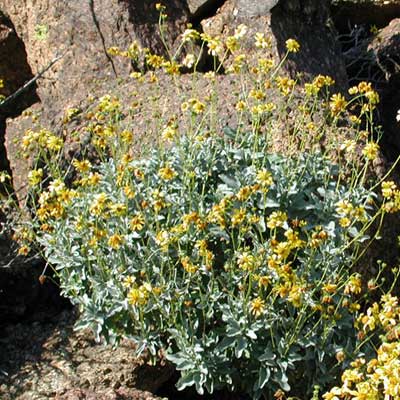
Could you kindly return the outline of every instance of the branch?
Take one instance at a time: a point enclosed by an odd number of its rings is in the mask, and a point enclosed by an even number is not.
[[[10,103],[21,94],[25,91],[31,86],[39,79],[57,62],[61,59],[63,58],[67,51],[67,50],[60,55],[58,55],[52,59],[48,65],[37,74],[35,76],[16,91],[10,95],[0,103],[0,111],[7,105]]]

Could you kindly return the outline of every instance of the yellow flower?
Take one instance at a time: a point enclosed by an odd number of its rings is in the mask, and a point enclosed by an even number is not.
[[[262,315],[265,310],[265,302],[260,297],[256,297],[251,303],[250,306],[250,310],[251,314],[255,316],[257,318]]]
[[[233,227],[240,225],[246,218],[246,209],[242,208],[235,210],[232,217],[231,222]]]
[[[114,203],[116,204],[112,204],[109,206],[110,212],[116,216],[122,216],[126,214],[127,210],[127,208],[125,204],[121,203]]]
[[[341,227],[345,228],[350,226],[351,224],[351,220],[347,217],[343,217],[339,219],[339,223]]]
[[[258,263],[256,257],[248,252],[246,251],[238,255],[237,263],[240,268],[246,271],[250,271],[255,269],[256,268]]]
[[[168,165],[159,169],[158,174],[162,179],[167,181],[172,179],[176,176],[176,172],[171,168]]]
[[[8,173],[7,171],[1,171],[0,174],[0,182],[2,183],[6,182],[6,181],[11,179],[11,177]]]
[[[348,93],[351,95],[355,95],[359,93],[359,90],[357,86],[352,86],[354,87],[349,88]]]
[[[348,139],[347,141],[346,139],[340,147],[340,151],[344,151],[348,154],[354,153],[354,152],[356,148],[356,141],[351,139]]]
[[[209,38],[209,40],[207,42],[207,46],[209,50],[208,53],[212,55],[213,56],[218,56],[218,55],[223,53],[224,49],[223,43],[222,42],[219,37],[215,37],[217,38]]]
[[[127,288],[128,288],[134,284],[136,279],[135,278],[134,276],[127,276],[124,280],[123,282],[123,286]]]
[[[265,169],[264,169],[257,171],[256,181],[262,185],[264,187],[268,187],[272,185],[273,183],[272,173]]]
[[[295,53],[299,51],[300,49],[300,44],[294,39],[288,39],[286,42],[286,47],[288,52],[293,52]]]
[[[278,89],[280,89],[281,93],[286,96],[290,94],[296,83],[294,80],[287,77],[277,77],[276,80]]]
[[[43,170],[42,168],[38,168],[40,169],[30,171],[28,175],[28,181],[30,186],[34,186],[38,185],[41,181],[43,176]]]
[[[362,290],[362,282],[360,276],[356,274],[356,275],[351,276],[348,282],[345,287],[344,292],[346,294],[351,294],[349,293],[356,294],[360,294]]]
[[[275,66],[275,62],[273,59],[269,59],[261,58],[258,61],[258,66],[262,73],[267,73]]]
[[[176,136],[178,132],[176,128],[170,125],[166,126],[168,127],[165,127],[161,134],[162,139],[169,142],[173,141]]]
[[[188,256],[186,256],[182,258],[181,257],[180,261],[185,271],[192,274],[196,272],[198,268],[197,266],[193,264]]]
[[[342,398],[343,394],[342,390],[338,387],[333,387],[330,391],[326,393],[322,396],[324,400],[339,400]]]
[[[246,186],[241,188],[240,189],[236,196],[239,201],[244,201],[248,199],[252,192],[252,190],[250,186]]]
[[[19,248],[18,253],[20,255],[27,256],[29,254],[30,250],[30,248],[28,246],[24,245]]]
[[[134,190],[128,185],[126,185],[123,189],[125,194],[128,199],[132,199],[135,198],[136,194]]]
[[[205,109],[205,104],[196,99],[189,99],[189,103],[191,104],[191,108],[193,112],[194,113],[198,115],[199,114],[203,113]]]
[[[194,29],[190,28],[184,31],[182,35],[182,42],[188,42],[196,40],[200,38],[200,36],[199,32]]]
[[[368,143],[367,143],[362,151],[363,155],[369,160],[373,160],[376,159],[379,153],[380,148],[378,144],[375,142],[370,142]]]
[[[328,283],[324,285],[322,289],[327,293],[332,294],[336,293],[337,288],[337,284],[329,283]]]
[[[244,111],[246,108],[246,103],[243,101],[241,100],[237,102],[235,107],[237,111]]]
[[[256,33],[254,37],[255,41],[255,45],[257,48],[261,48],[265,49],[270,47],[271,43],[270,39],[268,39],[266,38],[264,33],[259,32],[257,33]]]
[[[113,248],[113,249],[117,249],[124,243],[124,239],[119,234],[115,234],[109,237],[108,242],[109,246]]]
[[[91,214],[98,216],[102,213],[105,208],[107,201],[108,203],[108,198],[106,194],[105,193],[101,193],[96,195],[89,209]]]
[[[128,303],[135,306],[138,305],[144,305],[147,303],[148,297],[148,293],[142,286],[139,288],[132,288],[127,295]]]
[[[391,198],[394,194],[397,189],[397,187],[394,181],[386,181],[382,183],[381,188],[382,192],[382,196],[385,198]]]
[[[239,49],[239,45],[237,37],[233,36],[228,36],[230,37],[227,37],[225,45],[228,50],[233,53],[235,51]]]
[[[131,219],[130,224],[130,226],[133,231],[139,231],[143,229],[145,221],[143,215],[141,214],[137,214]]]
[[[287,220],[287,215],[285,212],[279,211],[273,211],[267,219],[267,227],[271,229],[274,229],[278,227],[282,227]]]
[[[156,235],[155,242],[159,245],[162,250],[162,251],[167,252],[170,241],[170,234],[166,231],[159,231]]]
[[[339,94],[333,94],[330,100],[330,104],[329,104],[332,115],[336,115],[340,113],[346,109],[347,104],[346,100],[343,95],[339,93]]]
[[[161,56],[153,54],[147,54],[146,57],[146,62],[150,67],[155,68],[161,68],[165,62],[165,59]]]

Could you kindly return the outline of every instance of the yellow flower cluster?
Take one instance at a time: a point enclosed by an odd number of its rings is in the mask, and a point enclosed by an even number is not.
[[[129,305],[130,304],[134,306],[142,306],[146,305],[149,299],[150,295],[154,290],[151,285],[152,284],[146,283],[143,284],[139,286],[135,285],[129,290],[127,297]]]
[[[367,104],[363,106],[365,112],[366,111],[372,111],[380,101],[379,96],[379,95],[376,91],[372,89],[372,87],[371,83],[363,81],[364,82],[361,82],[356,86],[350,88],[349,90],[349,94],[352,95],[362,94],[368,101],[368,106]]]
[[[71,202],[73,198],[77,196],[77,192],[71,189],[67,189],[65,185],[61,180],[58,179],[51,182],[49,186],[47,191],[42,192],[39,198],[39,207],[36,212],[39,220],[43,222],[50,218],[57,219],[63,217],[65,211],[65,207]]]
[[[335,387],[323,395],[323,399],[328,400],[373,400],[400,399],[400,310],[399,301],[397,297],[387,294],[382,297],[380,304],[375,303],[368,309],[366,313],[362,313],[357,320],[356,324],[361,330],[361,337],[379,328],[384,330],[385,334],[383,338],[384,341],[377,350],[377,357],[368,361],[363,358],[359,358],[351,363],[351,367],[344,372],[342,376],[343,387]]]
[[[366,144],[362,151],[362,154],[369,160],[374,160],[378,157],[380,148],[378,144],[375,142],[371,141]]]
[[[336,82],[329,76],[323,75],[319,75],[315,77],[311,83],[305,83],[304,88],[304,90],[307,96],[314,96],[318,94],[323,87],[327,87],[331,86]]]
[[[355,207],[347,200],[340,200],[336,205],[336,211],[340,218],[339,221],[340,226],[345,228],[349,227],[352,223],[358,221],[365,222],[367,215],[366,211],[364,206],[360,205]]]
[[[61,137],[57,136],[46,129],[42,129],[38,131],[34,131],[29,129],[25,133],[22,139],[21,145],[23,152],[24,150],[25,155],[29,155],[29,152],[34,151],[40,149],[46,149],[50,151],[57,152],[61,150],[63,146],[63,140]]]
[[[383,206],[386,212],[392,213],[396,212],[400,210],[400,191],[394,181],[384,181],[381,186],[382,195],[384,199],[384,204]]]
[[[276,83],[278,88],[284,96],[285,96],[289,95],[292,91],[296,84],[296,83],[293,79],[286,77],[277,77],[276,79]]]

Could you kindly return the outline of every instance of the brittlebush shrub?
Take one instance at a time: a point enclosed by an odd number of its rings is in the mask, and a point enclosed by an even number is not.
[[[290,104],[297,82],[278,75],[280,67],[262,57],[256,67],[247,66],[245,58],[237,56],[228,72],[238,76],[251,70],[255,81],[253,89],[240,95],[236,107],[238,126],[234,129],[217,130],[205,103],[193,97],[181,104],[186,121],[160,122],[159,144],[140,157],[132,157],[132,131],[122,126],[123,112],[119,99],[107,94],[85,115],[92,146],[98,152],[97,163],[76,158],[67,169],[69,180],[73,171],[76,178],[73,185],[68,185],[63,170],[56,163],[62,143],[46,130],[28,131],[22,143],[24,152],[35,150],[47,162],[31,171],[32,205],[36,212],[35,229],[46,260],[57,272],[63,293],[81,310],[79,326],[92,328],[96,334],[115,344],[122,338],[133,340],[139,355],[145,351],[153,357],[167,357],[180,372],[179,389],[194,385],[199,393],[223,388],[246,393],[254,399],[288,395],[310,396],[316,384],[327,389],[348,365],[337,361],[338,353],[350,356],[360,350],[354,326],[362,297],[362,279],[352,268],[370,239],[371,225],[378,225],[385,211],[397,210],[398,202],[381,207],[368,173],[370,162],[378,155],[379,145],[367,134],[373,131],[372,114],[378,98],[369,85],[364,84],[352,89],[353,99],[348,101],[340,94],[325,98],[321,93],[334,81],[321,75],[303,89],[304,103],[295,125],[299,136],[291,141],[291,154],[271,151],[273,121],[285,119],[285,110],[266,100],[262,83],[268,79],[280,94],[283,105]],[[349,104],[359,104],[359,115],[349,118],[359,127],[363,121],[364,130],[354,131],[354,137],[340,143],[326,141],[325,130],[333,130]],[[218,39],[202,36],[203,45],[213,56],[237,51]],[[180,66],[144,52],[147,63],[171,73],[178,73]],[[326,121],[313,133],[312,116],[319,111]],[[114,48],[112,54],[136,57],[139,50],[135,44],[127,53]],[[231,47],[246,33],[243,25],[227,42]],[[260,33],[255,38],[257,47],[264,49],[266,38]],[[288,52],[299,51],[298,43],[291,39],[287,44]],[[199,35],[190,29],[184,34],[184,42]],[[80,113],[75,109],[66,113],[66,121]],[[239,122],[244,120],[250,121],[246,130]]]

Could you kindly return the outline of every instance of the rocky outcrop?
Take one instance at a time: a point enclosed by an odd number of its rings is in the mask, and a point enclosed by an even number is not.
[[[25,44],[28,62],[35,74],[48,64],[58,55],[63,55],[62,59],[46,74],[46,78],[39,82],[38,93],[44,108],[54,116],[69,102],[75,102],[78,97],[85,97],[88,91],[93,90],[99,81],[124,75],[132,69],[131,63],[123,59],[112,59],[107,52],[110,47],[117,46],[126,49],[136,40],[142,47],[147,47],[153,52],[166,53],[163,41],[172,49],[176,48],[178,35],[185,29],[190,17],[188,8],[183,0],[173,0],[168,2],[168,17],[164,24],[164,38],[159,35],[159,13],[155,8],[156,1],[139,0],[135,1],[121,0],[108,1],[104,0],[66,0],[54,1],[44,0],[39,2],[31,0],[0,0],[0,9],[4,11],[14,23],[17,32]]]
[[[327,0],[290,0],[282,1],[266,0],[258,2],[254,1],[247,2],[240,0],[227,0],[215,16],[202,22],[203,30],[208,33],[225,37],[233,33],[233,28],[243,23],[249,27],[249,32],[245,39],[244,50],[251,56],[251,49],[254,43],[254,35],[258,32],[264,33],[271,39],[271,47],[266,52],[266,56],[270,56],[278,62],[286,52],[286,39],[295,38],[301,45],[301,51],[290,55],[285,67],[290,76],[306,81],[319,74],[329,75],[333,77],[337,84],[337,89],[347,89],[347,77],[344,63],[334,30],[328,26],[329,9]]]

